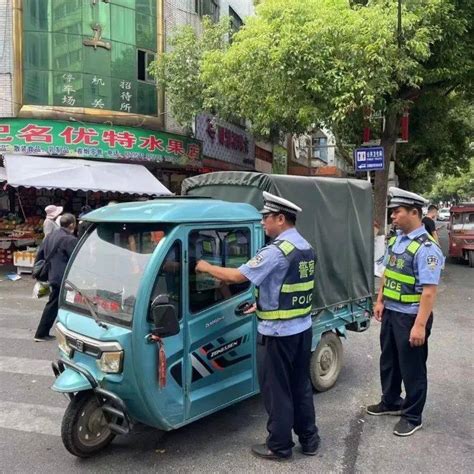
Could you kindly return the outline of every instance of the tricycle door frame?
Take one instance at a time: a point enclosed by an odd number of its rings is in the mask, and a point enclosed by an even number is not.
[[[242,302],[254,302],[254,290],[251,284],[245,290],[197,312],[191,312],[190,286],[199,284],[190,282],[190,269],[200,257],[194,255],[197,251],[197,244],[190,245],[190,237],[193,232],[218,230],[224,232],[245,229],[248,233],[249,250],[247,255],[250,259],[255,253],[259,244],[257,226],[252,222],[218,223],[188,226],[186,230],[185,245],[187,252],[185,259],[185,278],[187,291],[183,298],[187,332],[185,340],[185,354],[187,351],[186,387],[185,391],[186,401],[186,410],[185,417],[187,422],[218,410],[239,400],[249,397],[258,391],[258,384],[256,378],[256,319],[254,315],[237,316],[234,311]],[[222,249],[227,243],[226,236],[222,242]],[[213,244],[209,244],[210,250]]]
[[[184,268],[185,245],[182,229],[178,226],[166,236],[166,241],[159,244],[143,276],[137,299],[139,309],[134,316],[133,335],[134,347],[133,351],[135,374],[137,385],[141,393],[136,395],[135,399],[144,401],[144,406],[136,408],[135,413],[141,413],[139,420],[146,424],[167,430],[180,427],[184,423],[185,401],[183,381],[185,380],[185,366],[182,362],[184,354],[186,331],[184,304],[185,287]],[[149,313],[154,290],[157,283],[160,271],[169,253],[173,248],[180,241],[179,260],[181,276],[180,288],[181,292],[180,303],[181,316],[180,321],[180,332],[173,336],[163,338],[162,342],[166,356],[166,381],[164,386],[160,386],[158,367],[158,354],[159,346],[148,338],[154,326]]]

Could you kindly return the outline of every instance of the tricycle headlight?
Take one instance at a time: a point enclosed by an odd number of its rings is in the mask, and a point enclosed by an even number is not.
[[[103,352],[100,358],[97,362],[97,364],[100,370],[106,373],[120,373],[122,370],[123,355],[123,351],[111,351],[109,352]]]
[[[60,350],[62,352],[68,357],[71,357],[73,350],[69,345],[67,341],[67,339],[65,335],[60,329],[57,325],[55,329],[57,343]]]

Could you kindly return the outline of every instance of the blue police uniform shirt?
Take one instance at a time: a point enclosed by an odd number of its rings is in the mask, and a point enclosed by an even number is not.
[[[280,290],[289,266],[288,260],[276,246],[270,244],[260,250],[255,257],[245,264],[239,267],[239,271],[256,286],[259,286],[259,298],[262,306],[269,310],[278,309],[279,304]],[[263,335],[270,336],[288,336],[300,333],[311,327],[312,323],[311,314],[305,317],[288,320],[269,321],[271,320],[260,320],[258,326],[258,332]],[[303,250],[311,248],[310,244],[303,238],[295,228],[291,228],[280,234],[275,240],[286,240],[290,242],[299,249]]]
[[[430,245],[422,245],[416,253],[414,260],[414,271],[417,291],[422,291],[422,285],[438,285],[440,280],[441,272],[444,266],[444,257],[442,252],[438,245],[429,241]],[[403,253],[408,245],[416,238],[427,233],[424,224],[408,234],[404,234],[401,230],[397,231],[396,240],[393,247],[394,252],[399,254]],[[419,307],[419,303],[403,304],[394,300],[384,299],[385,308],[399,312],[417,315]],[[387,266],[389,257],[387,248],[384,259],[384,265]]]

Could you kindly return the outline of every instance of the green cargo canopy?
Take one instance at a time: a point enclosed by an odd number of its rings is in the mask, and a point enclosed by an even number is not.
[[[251,204],[260,210],[263,206],[263,190],[292,201],[304,210],[297,217],[297,228],[316,250],[317,262],[315,275],[314,310],[354,301],[373,296],[373,254],[374,246],[371,184],[365,181],[350,179],[306,177],[232,171],[211,173],[189,178],[183,182],[182,193],[188,195],[211,197],[232,202],[245,202]]]

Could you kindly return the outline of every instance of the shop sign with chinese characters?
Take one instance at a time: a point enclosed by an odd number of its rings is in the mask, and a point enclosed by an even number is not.
[[[247,169],[254,169],[255,165],[254,140],[252,136],[240,127],[223,121],[209,114],[199,114],[196,119],[196,137],[203,142],[203,154],[208,157],[234,164]]]
[[[183,136],[135,128],[118,126],[110,127],[99,124],[57,121],[20,119],[0,119],[0,153],[8,153],[85,158],[164,162],[176,165],[191,167],[202,167],[201,144],[198,140]]]

